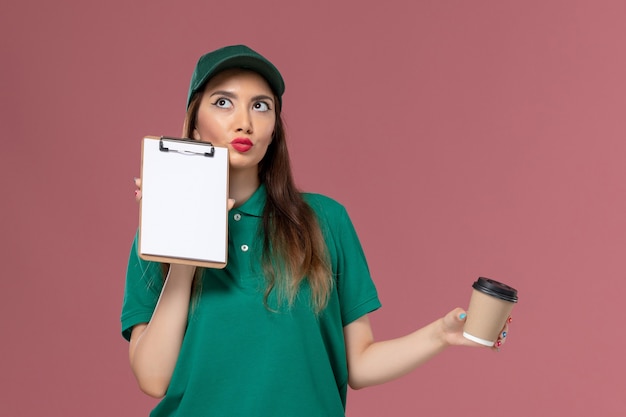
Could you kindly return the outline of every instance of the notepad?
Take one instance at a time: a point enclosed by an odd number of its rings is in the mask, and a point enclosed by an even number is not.
[[[142,198],[140,204],[139,255],[143,259],[167,263],[181,263],[213,268],[225,268],[227,261],[228,233],[228,149],[214,146],[209,143],[185,139],[145,136],[142,143]]]

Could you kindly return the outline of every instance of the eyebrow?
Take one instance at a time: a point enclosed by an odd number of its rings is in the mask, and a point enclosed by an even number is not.
[[[236,99],[237,95],[229,91],[223,90],[218,90],[213,92],[210,96],[211,97],[215,96],[216,95],[221,95],[229,98]],[[252,101],[267,100],[272,101],[270,102],[274,103],[274,98],[270,96],[263,94],[252,97]]]

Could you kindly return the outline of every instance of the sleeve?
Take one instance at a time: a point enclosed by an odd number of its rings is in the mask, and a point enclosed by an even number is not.
[[[142,260],[139,256],[138,251],[138,235],[136,234],[130,251],[127,269],[126,280],[121,316],[121,326],[122,336],[129,341],[132,329],[137,324],[149,322],[158,301],[163,285],[163,276],[160,263]]]
[[[347,325],[366,314],[378,309],[381,305],[375,285],[371,276],[364,252],[353,224],[345,208],[340,203],[335,203],[329,221],[329,231],[332,237],[329,249],[336,279],[337,290],[341,311],[341,317],[343,326]]]

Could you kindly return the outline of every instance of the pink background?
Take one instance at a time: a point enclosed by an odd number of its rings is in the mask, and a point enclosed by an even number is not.
[[[414,373],[386,385],[349,393],[347,416],[623,416],[626,412],[624,349],[626,230],[626,77],[626,3],[622,1],[410,1],[358,2],[251,1],[247,2],[23,0],[3,3],[0,14],[1,188],[0,416],[145,416],[155,403],[140,392],[128,367],[127,344],[120,336],[119,320],[127,255],[138,220],[132,177],[138,174],[142,135],[180,135],[191,68],[200,54],[226,44],[246,43],[272,59],[286,78],[285,112],[296,179],[301,188],[335,197],[348,208],[364,246],[384,307],[371,316],[377,338],[397,337],[429,322],[456,306],[467,307],[472,282],[480,275],[505,281],[521,291],[508,342],[499,354],[479,349],[450,349]]]

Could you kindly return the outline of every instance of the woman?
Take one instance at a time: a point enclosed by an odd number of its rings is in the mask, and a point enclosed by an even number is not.
[[[243,45],[219,49],[201,57],[192,76],[183,136],[229,148],[230,159],[229,188],[230,195],[228,264],[224,270],[202,269],[184,265],[161,265],[139,259],[135,240],[130,255],[122,316],[122,333],[130,342],[130,364],[141,388],[146,394],[163,399],[153,412],[153,416],[344,416],[347,386],[357,389],[388,381],[404,375],[451,345],[477,345],[461,336],[465,313],[459,308],[419,330],[398,339],[375,342],[367,315],[381,306],[358,238],[343,206],[325,196],[299,193],[293,182],[281,116],[284,82],[278,70],[265,58]]]

